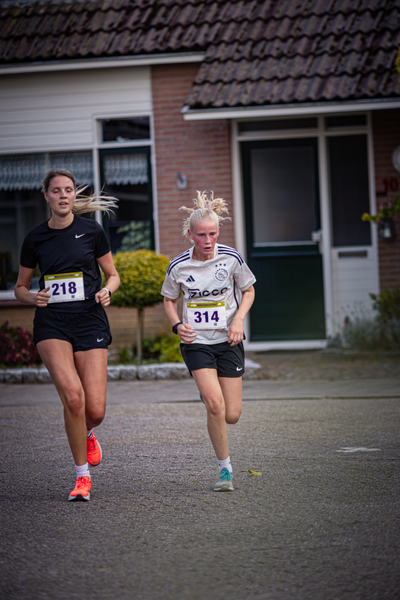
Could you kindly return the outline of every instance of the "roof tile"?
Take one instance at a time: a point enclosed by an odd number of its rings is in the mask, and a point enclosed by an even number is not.
[[[187,101],[192,108],[200,107],[239,106],[291,102],[315,102],[399,95],[399,86],[394,67],[400,33],[400,8],[397,0],[51,0],[5,0],[0,7],[0,54],[3,64],[44,60],[64,60],[82,58],[164,53],[205,50],[205,58],[198,71]]]

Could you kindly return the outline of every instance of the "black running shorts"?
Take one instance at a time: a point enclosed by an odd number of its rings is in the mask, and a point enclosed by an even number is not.
[[[48,339],[55,339],[67,341],[73,346],[73,352],[89,350],[97,348],[107,348],[111,343],[112,339],[107,315],[100,303],[81,313],[64,313],[59,311],[55,311],[50,308],[37,309],[35,315],[33,336],[35,344]]]
[[[232,347],[227,341],[219,344],[209,345],[197,343],[185,344],[180,345],[182,356],[189,371],[191,372],[199,369],[208,368],[216,369],[219,377],[224,377],[235,378],[240,377],[245,373],[244,364],[244,350],[242,342]]]

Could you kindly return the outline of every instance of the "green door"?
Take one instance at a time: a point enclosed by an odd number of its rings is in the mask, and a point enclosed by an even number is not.
[[[250,312],[250,341],[312,340],[325,338],[325,321],[322,259],[318,241],[313,241],[320,230],[320,218],[318,184],[317,139],[308,138],[292,140],[255,141],[241,143],[248,265],[257,277],[255,302]]]

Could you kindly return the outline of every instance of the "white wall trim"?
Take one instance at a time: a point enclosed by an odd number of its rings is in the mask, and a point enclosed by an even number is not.
[[[234,219],[235,247],[245,258],[247,261],[246,250],[246,242],[245,229],[244,225],[245,221],[243,201],[242,176],[240,150],[240,146],[238,138],[237,123],[234,121],[231,122],[231,138],[233,143],[231,145],[231,161],[233,201],[234,213]]]
[[[244,341],[244,349],[247,351],[261,351],[284,350],[305,350],[322,349],[327,347],[327,340],[306,340],[304,341],[291,341],[269,342],[250,342]]]
[[[331,113],[353,112],[396,109],[400,108],[400,98],[391,98],[383,100],[367,100],[348,102],[297,104],[291,104],[283,106],[277,105],[266,107],[249,107],[226,109],[211,109],[191,110],[186,106],[181,110],[184,120],[192,121],[203,120],[234,119],[261,118],[284,116],[315,115]]]
[[[8,66],[0,66],[0,75],[41,72],[93,69],[133,66],[147,66],[165,64],[176,64],[198,62],[202,62],[204,58],[205,53],[195,52],[186,52],[188,53],[174,54],[146,55],[133,57],[128,56],[94,59],[82,59],[67,61],[58,61],[36,62],[20,64],[12,64]]]
[[[243,256],[247,261],[244,208],[243,196],[242,175],[240,148],[237,123],[236,121],[231,121],[231,167],[232,185],[234,221],[235,247]],[[249,319],[245,317],[244,326],[244,331],[247,338],[250,338]]]
[[[319,187],[322,239],[323,286],[324,290],[325,326],[326,334],[327,338],[333,336],[333,288],[332,273],[331,250],[331,215],[329,191],[329,182],[328,163],[326,133],[324,129],[324,120],[322,116],[319,116],[318,153]]]
[[[375,175],[374,144],[372,114],[373,113],[369,112],[367,114],[367,124],[368,128],[367,143],[369,178],[370,202],[370,214],[376,214],[376,198]],[[375,255],[376,259],[375,279],[376,283],[376,290],[380,291],[379,257],[378,234],[378,228],[377,224],[371,222],[371,248]]]

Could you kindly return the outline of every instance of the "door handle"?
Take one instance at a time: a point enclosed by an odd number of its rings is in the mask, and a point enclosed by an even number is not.
[[[322,229],[319,229],[319,230],[311,232],[311,238],[313,242],[317,242],[319,247],[319,252],[322,256],[323,252],[323,233]]]

